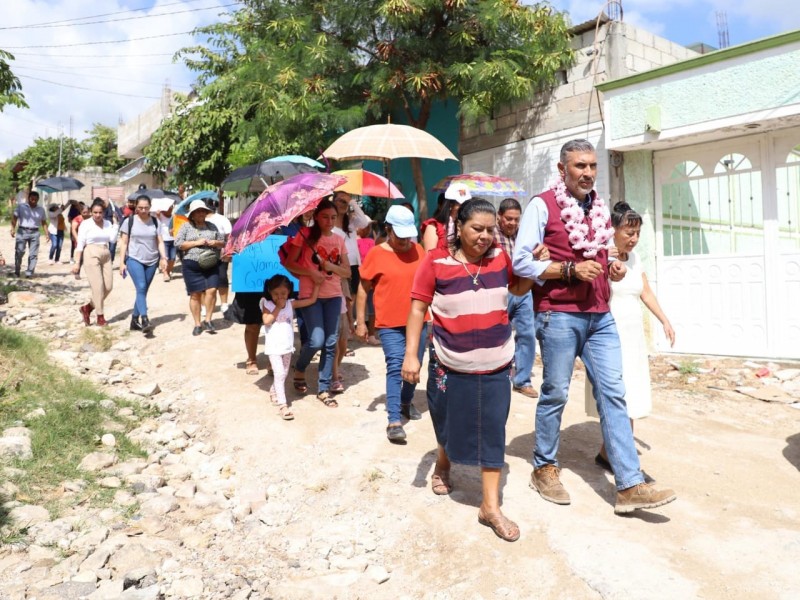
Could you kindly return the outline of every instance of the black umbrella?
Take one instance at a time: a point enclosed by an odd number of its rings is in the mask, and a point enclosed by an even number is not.
[[[53,193],[67,191],[78,190],[85,186],[83,183],[77,179],[70,177],[56,176],[40,180],[41,181],[37,182],[36,187],[48,193]]]
[[[159,198],[169,197],[180,200],[180,196],[176,193],[162,190],[163,189],[151,188],[141,188],[143,189],[138,189],[132,193],[126,198],[129,200],[135,200],[143,196],[148,198],[151,200]]]
[[[223,190],[231,192],[251,192],[260,193],[269,185],[302,173],[319,172],[324,166],[314,160],[299,156],[285,156],[238,168],[230,173],[222,183]]]

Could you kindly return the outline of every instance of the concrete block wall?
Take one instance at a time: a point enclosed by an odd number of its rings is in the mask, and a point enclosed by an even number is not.
[[[117,136],[118,140],[117,149],[119,155],[126,158],[134,159],[142,156],[142,150],[161,123],[170,113],[177,100],[175,95],[169,88],[165,88],[162,95],[162,99],[138,115],[132,121],[118,125]]]
[[[460,152],[462,156],[491,148],[515,143],[538,136],[587,125],[600,120],[599,98],[594,89],[595,84],[679,61],[697,55],[693,51],[623,22],[608,22],[572,37],[572,46],[576,53],[576,62],[566,73],[566,82],[550,90],[536,94],[529,101],[499,109],[493,119],[488,119],[476,125],[462,127],[460,138]]]

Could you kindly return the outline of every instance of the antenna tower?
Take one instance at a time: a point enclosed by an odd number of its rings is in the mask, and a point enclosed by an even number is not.
[[[720,50],[726,48],[730,45],[727,19],[727,15],[725,11],[716,11],[716,18],[718,33],[718,44]]]

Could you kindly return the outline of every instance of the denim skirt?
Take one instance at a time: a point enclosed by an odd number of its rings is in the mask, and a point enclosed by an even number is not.
[[[187,292],[189,294],[206,291],[205,290],[219,287],[219,270],[217,265],[211,269],[203,271],[195,260],[182,260],[182,272]]]
[[[429,409],[437,441],[445,450],[450,460],[455,463],[492,468],[502,468],[504,464],[506,426],[511,400],[510,364],[494,372],[481,374],[457,372],[449,369],[438,361],[435,352],[431,351],[429,366],[429,381],[433,381],[428,394]]]

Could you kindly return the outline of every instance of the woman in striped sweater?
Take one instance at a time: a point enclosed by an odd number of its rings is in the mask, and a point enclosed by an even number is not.
[[[433,318],[433,359],[429,365],[429,377],[436,381],[436,393],[428,402],[438,446],[438,454],[432,480],[434,494],[449,494],[452,489],[449,475],[451,462],[481,467],[483,497],[478,516],[479,522],[490,527],[501,538],[507,541],[516,541],[520,534],[518,526],[502,514],[499,499],[500,477],[504,463],[505,429],[511,399],[510,370],[514,354],[514,342],[507,311],[507,291],[517,292],[518,281],[513,275],[509,256],[494,243],[495,211],[492,205],[484,200],[472,199],[460,206],[456,221],[456,235],[448,249],[437,248],[428,253],[417,271],[411,293],[412,303],[406,330],[406,349],[402,373],[404,380],[414,384],[419,382],[420,364],[418,357],[419,337],[426,312],[430,307]]]

